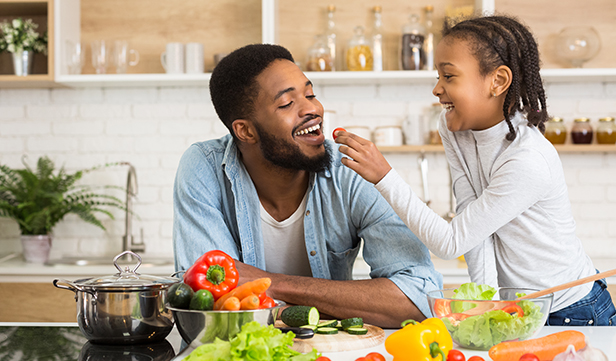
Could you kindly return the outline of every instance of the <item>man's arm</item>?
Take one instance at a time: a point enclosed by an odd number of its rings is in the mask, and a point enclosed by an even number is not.
[[[314,306],[322,313],[340,319],[355,317],[362,317],[366,323],[388,328],[399,328],[403,320],[410,319],[420,321],[426,318],[413,303],[392,281],[386,278],[378,278],[366,280],[339,281],[266,272],[255,267],[236,261],[241,283],[264,277],[270,277],[273,283],[267,293],[272,298],[282,300],[289,304]]]

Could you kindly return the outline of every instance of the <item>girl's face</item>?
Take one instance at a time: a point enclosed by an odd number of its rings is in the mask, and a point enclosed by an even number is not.
[[[493,96],[494,79],[491,74],[484,76],[480,74],[478,60],[471,54],[469,45],[467,41],[446,37],[437,46],[435,52],[435,63],[439,76],[438,81],[432,93],[439,98],[440,102],[447,111],[446,116],[447,126],[450,131],[477,130],[483,130],[489,128],[504,120],[503,109],[504,96]]]

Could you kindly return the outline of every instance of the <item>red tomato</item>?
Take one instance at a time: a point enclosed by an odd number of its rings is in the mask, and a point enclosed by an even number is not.
[[[371,361],[384,361],[386,360],[384,356],[382,354],[375,352],[371,352],[365,356],[365,359]]]
[[[540,361],[540,360],[535,354],[529,353],[525,353],[527,354],[523,354],[520,358],[519,361]]]
[[[265,299],[260,303],[259,307],[260,309],[269,308],[276,306],[276,305],[275,301],[271,298],[269,297],[265,297]]]
[[[343,127],[339,127],[333,130],[332,135],[334,140],[338,137],[334,134],[338,131],[345,131],[346,133],[346,129],[342,128]]]
[[[448,353],[446,361],[465,361],[465,357],[461,351],[451,349]]]
[[[261,304],[266,298],[267,297],[266,292],[264,292],[258,295],[258,297]]]
[[[468,361],[485,361],[482,357],[478,356],[473,356],[469,358]]]
[[[331,359],[327,357],[323,356],[319,357],[314,361],[331,361]]]
[[[451,314],[450,300],[438,299],[436,299],[434,305],[434,312],[435,316],[440,318],[448,315]]]

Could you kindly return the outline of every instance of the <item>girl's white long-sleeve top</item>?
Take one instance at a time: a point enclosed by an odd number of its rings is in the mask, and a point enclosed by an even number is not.
[[[596,270],[577,236],[562,165],[557,152],[536,127],[528,127],[526,118],[519,113],[511,120],[518,136],[511,142],[505,139],[509,129],[505,120],[487,130],[451,132],[447,129],[444,110],[439,126],[452,176],[452,182],[457,203],[456,215],[450,224],[433,211],[414,193],[409,185],[392,169],[376,186],[404,222],[435,255],[448,260],[465,254],[471,281],[503,287],[521,287],[543,289],[595,274]],[[592,282],[555,293],[552,313],[582,299],[591,290]]]

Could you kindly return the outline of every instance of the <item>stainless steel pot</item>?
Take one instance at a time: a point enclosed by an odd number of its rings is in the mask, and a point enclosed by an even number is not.
[[[80,279],[73,282],[56,278],[53,282],[55,287],[74,291],[77,304],[77,321],[80,329],[86,338],[92,342],[111,344],[132,344],[161,341],[169,334],[173,327],[173,319],[171,311],[165,307],[167,290],[171,285],[181,281],[179,278],[142,275],[135,272],[141,264],[141,257],[130,251],[125,251],[115,257],[113,263],[120,272],[114,275],[97,278]],[[139,261],[132,270],[127,266],[123,271],[116,261],[126,254],[131,254]]]

